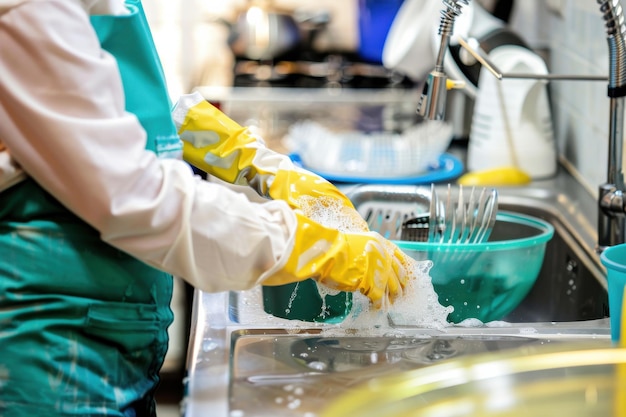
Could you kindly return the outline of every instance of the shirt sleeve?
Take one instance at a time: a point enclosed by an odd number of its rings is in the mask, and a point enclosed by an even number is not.
[[[296,222],[294,213],[282,202],[253,203],[243,195],[221,185],[200,180],[183,161],[157,159],[153,153],[145,150],[145,132],[135,116],[125,111],[122,84],[115,59],[101,48],[85,11],[75,2],[50,0],[25,3],[0,16],[0,139],[23,170],[75,214],[99,231],[103,240],[149,264],[182,278],[204,291],[235,290],[249,288],[280,267],[291,250]]]

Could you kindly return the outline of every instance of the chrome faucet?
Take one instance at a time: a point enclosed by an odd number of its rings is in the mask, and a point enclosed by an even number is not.
[[[470,0],[442,0],[445,8],[441,13],[441,19],[439,29],[439,33],[441,39],[435,67],[429,74],[425,83],[423,91],[418,104],[417,113],[426,118],[432,120],[444,120],[446,104],[448,85],[448,80],[444,70],[444,58],[449,46],[450,36],[453,34],[455,18],[461,14],[462,5],[468,5]]]
[[[626,206],[624,197],[625,189],[622,167],[625,101],[626,91],[626,27],[622,8],[619,0],[597,0],[605,22],[609,51],[609,70],[608,95],[610,102],[609,138],[607,182],[599,187],[598,238],[598,251],[602,251],[604,248],[625,242],[626,235],[625,231],[626,219],[625,221]]]

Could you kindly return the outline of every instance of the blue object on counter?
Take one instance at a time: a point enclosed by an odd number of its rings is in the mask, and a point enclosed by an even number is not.
[[[303,164],[300,155],[291,153],[290,157],[295,163],[321,176],[329,181],[342,183],[377,184],[406,185],[413,185],[428,184],[446,181],[459,177],[464,172],[464,166],[460,159],[450,154],[445,153],[440,156],[438,165],[434,167],[426,172],[412,176],[404,177],[387,177],[383,178],[379,177],[370,177],[359,175],[354,176],[347,174],[342,175],[324,172],[312,169]]]
[[[359,27],[359,47],[358,52],[361,57],[374,63],[382,64],[382,55],[387,35],[395,17],[404,0],[359,0],[359,15],[358,19]]]
[[[608,248],[603,251],[601,255],[601,262],[607,269],[608,294],[609,298],[609,310],[612,341],[617,344],[622,339],[621,331],[622,325],[621,321],[622,317],[624,290],[626,286],[626,244],[619,244]]]

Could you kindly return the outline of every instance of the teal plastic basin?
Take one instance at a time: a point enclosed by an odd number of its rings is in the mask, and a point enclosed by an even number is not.
[[[352,307],[352,293],[343,291],[333,295],[325,295],[323,299],[318,290],[316,283],[312,278],[301,282],[276,286],[262,286],[264,311],[277,317],[293,320],[298,320],[312,322],[340,323],[348,316]]]
[[[417,260],[431,260],[433,264],[430,275],[441,305],[454,307],[454,311],[447,317],[450,322],[457,323],[467,319],[473,318],[486,322],[500,320],[516,308],[534,285],[542,266],[547,242],[554,236],[554,228],[550,223],[535,217],[502,211],[498,214],[492,234],[486,242],[474,244],[441,244],[422,242],[394,241],[406,254]]]

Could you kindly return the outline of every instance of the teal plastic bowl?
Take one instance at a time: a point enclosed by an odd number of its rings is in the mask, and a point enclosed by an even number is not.
[[[626,286],[626,244],[619,244],[605,249],[601,255],[601,262],[607,269],[607,275],[610,319],[611,336],[614,343],[619,343],[622,337],[621,333],[622,323],[622,312],[624,304],[624,289]]]
[[[417,260],[431,260],[433,264],[430,275],[441,305],[454,307],[454,311],[447,317],[450,322],[456,323],[473,318],[485,322],[500,320],[516,308],[532,288],[539,274],[544,258],[546,245],[555,233],[551,224],[541,219],[525,215],[501,211],[497,216],[496,222],[488,241],[475,244],[439,244],[423,242],[394,241],[407,255]]]
[[[312,322],[340,323],[348,316],[352,307],[352,292],[339,292],[334,295],[328,295],[322,296],[319,292],[316,283],[312,278],[301,282],[276,286],[262,286],[264,311],[277,317],[293,320],[298,320]]]

